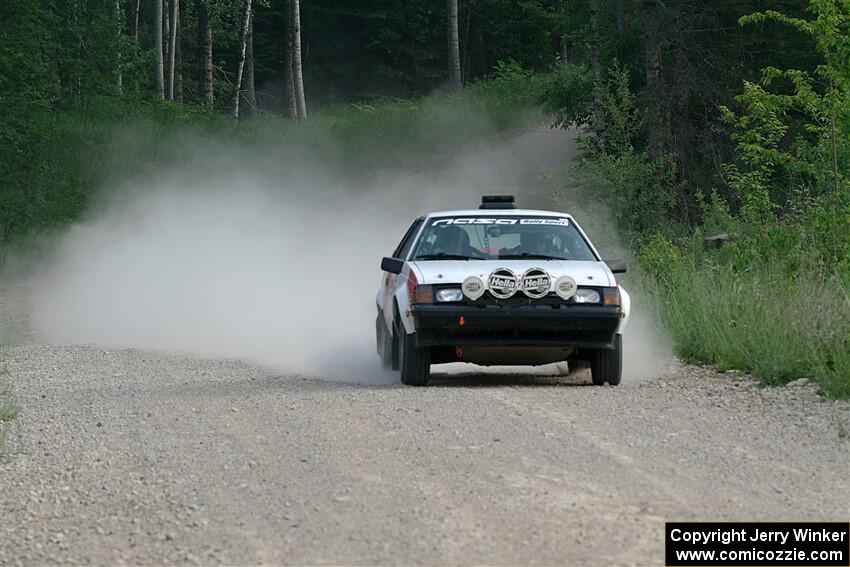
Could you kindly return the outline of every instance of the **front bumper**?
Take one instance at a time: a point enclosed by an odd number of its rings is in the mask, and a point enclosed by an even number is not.
[[[566,304],[557,305],[528,303],[517,305],[495,304],[482,305],[460,304],[439,304],[415,305],[413,309],[416,343],[418,347],[433,346],[550,346],[601,349],[614,349],[614,338],[621,316],[620,307],[612,306]]]

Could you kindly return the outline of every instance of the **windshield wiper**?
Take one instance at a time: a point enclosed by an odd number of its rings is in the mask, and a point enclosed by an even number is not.
[[[568,260],[566,258],[544,254],[523,252],[521,253],[499,254],[499,259],[532,259],[555,260]]]
[[[413,260],[483,260],[486,258],[478,257],[455,254],[439,253],[434,254],[427,254],[415,256]]]

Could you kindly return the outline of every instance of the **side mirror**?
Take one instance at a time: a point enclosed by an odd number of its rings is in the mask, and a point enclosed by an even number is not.
[[[605,260],[605,262],[614,274],[623,273],[627,272],[625,260],[619,259],[612,260]]]
[[[400,274],[403,269],[404,261],[398,258],[388,257],[383,257],[381,264],[381,268],[383,271],[395,274]]]

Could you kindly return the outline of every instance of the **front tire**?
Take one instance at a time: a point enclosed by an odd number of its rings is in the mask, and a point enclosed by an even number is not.
[[[401,348],[399,354],[400,361],[401,379],[402,384],[413,386],[426,386],[428,382],[430,373],[430,348],[426,347],[422,348],[417,348],[415,344],[415,334],[406,334],[403,330],[398,339]]]
[[[592,384],[601,386],[607,383],[613,386],[620,384],[622,375],[622,336],[616,333],[615,337],[613,350],[597,350],[593,352],[591,360],[591,366]]]

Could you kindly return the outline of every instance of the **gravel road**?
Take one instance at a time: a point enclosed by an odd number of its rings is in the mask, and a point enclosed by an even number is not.
[[[762,389],[750,378],[672,362],[661,370],[638,372],[638,361],[665,359],[652,351],[655,335],[633,320],[626,349],[627,377],[620,387],[590,387],[586,375],[559,377],[550,368],[530,374],[462,366],[435,367],[434,387],[419,390],[362,378],[362,365],[325,348],[320,354],[371,385],[328,380],[318,369],[303,376],[239,360],[222,359],[219,345],[258,340],[323,344],[331,339],[298,341],[314,319],[312,310],[286,329],[243,314],[268,313],[269,298],[222,321],[208,315],[207,302],[195,311],[183,309],[229,263],[216,253],[213,271],[192,271],[204,249],[187,248],[186,262],[168,253],[183,237],[165,238],[163,247],[144,247],[125,263],[125,249],[157,234],[130,232],[110,262],[92,265],[115,240],[112,221],[77,258],[40,297],[72,314],[68,328],[99,331],[88,337],[43,338],[29,322],[34,300],[25,281],[0,282],[0,339],[13,343],[0,349],[0,392],[9,388],[21,415],[5,427],[5,453],[0,459],[0,565],[85,564],[460,564],[661,565],[664,520],[847,520],[850,515],[850,405],[823,400],[810,385]],[[490,172],[498,183],[522,185],[525,204],[544,204],[548,186],[535,172],[562,161],[573,143],[569,133],[546,129],[517,137],[446,167],[446,187],[463,187],[469,172]],[[171,283],[172,265],[179,265],[184,290],[171,304],[143,315],[133,291],[144,273]],[[262,287],[237,282],[230,296],[236,307]],[[162,351],[102,347],[104,338]],[[129,271],[124,295],[105,277]],[[199,325],[210,337],[207,345],[189,341]],[[249,239],[232,248],[240,255],[257,243]],[[252,274],[258,280],[278,281],[275,271]],[[613,231],[593,222],[600,240]],[[141,336],[123,333],[128,327],[150,330]],[[257,361],[251,348],[237,352],[240,357]],[[375,272],[364,277],[371,297]],[[190,350],[211,356],[164,354]],[[173,329],[181,325],[193,332],[185,336]],[[71,289],[60,302],[52,296]],[[89,325],[97,315],[103,328]]]
[[[4,348],[5,377],[22,412],[10,434],[0,468],[0,564],[84,563],[315,564],[523,564],[658,565],[662,557],[664,520],[847,519],[850,506],[850,445],[838,423],[847,420],[848,404],[820,399],[810,386],[761,389],[750,378],[679,364],[655,379],[614,388],[586,386],[587,376],[560,377],[501,372],[479,373],[469,366],[438,373],[433,387],[425,389],[340,383],[286,374],[234,360],[208,360],[137,350],[105,350],[92,346],[55,346],[31,343]]]

